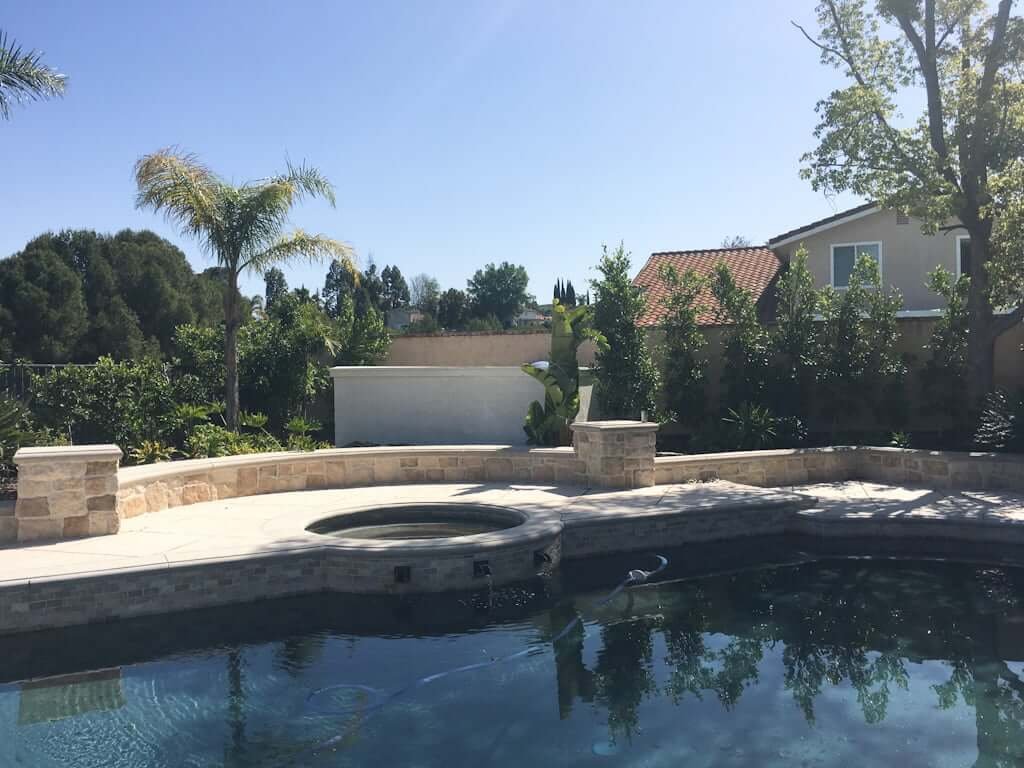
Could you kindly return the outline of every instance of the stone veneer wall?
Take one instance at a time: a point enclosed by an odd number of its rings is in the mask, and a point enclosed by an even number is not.
[[[585,466],[585,472],[590,484],[601,487],[622,488],[650,487],[655,484],[655,449],[657,424],[625,421],[582,422],[571,425],[577,457]]]
[[[762,487],[781,487],[811,483],[857,479],[889,484],[922,485],[938,489],[998,489],[1024,492],[1024,457],[1012,454],[945,452],[891,448],[850,446],[823,448],[761,451],[659,457],[655,459],[656,484],[704,481],[719,479]]]
[[[14,525],[0,526],[0,536],[6,534],[6,539],[24,542],[38,540],[70,538],[116,533],[119,528],[119,516],[117,512],[118,468],[121,451],[116,445],[87,445],[83,446],[26,448],[17,451],[14,458],[18,471],[18,495],[14,510]]]

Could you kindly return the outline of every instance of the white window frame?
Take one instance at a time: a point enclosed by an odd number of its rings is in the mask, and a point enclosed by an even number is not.
[[[834,250],[839,247],[853,247],[855,263],[859,255],[856,249],[860,246],[877,246],[878,250],[878,262],[879,274],[884,285],[883,256],[883,245],[882,241],[856,241],[858,242],[836,243],[830,245],[830,284],[834,290],[847,290],[849,286],[836,286],[835,281],[835,273]]]
[[[954,256],[955,274],[956,279],[960,278],[962,274],[961,269],[961,242],[965,240],[970,241],[971,239],[969,235],[958,235],[955,239],[955,252]]]

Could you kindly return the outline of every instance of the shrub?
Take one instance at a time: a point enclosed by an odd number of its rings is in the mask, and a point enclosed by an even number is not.
[[[607,340],[607,347],[597,351],[594,371],[597,382],[595,392],[602,418],[636,418],[643,412],[654,415],[655,395],[659,386],[659,376],[646,345],[644,330],[638,323],[646,307],[646,301],[642,290],[633,284],[630,278],[630,257],[621,244],[610,253],[605,245],[598,267],[601,277],[591,283],[597,295],[594,307],[594,327]]]
[[[922,408],[931,419],[941,417],[952,434],[953,444],[965,443],[969,436],[970,422],[970,409],[965,406],[964,395],[967,385],[967,349],[968,327],[967,298],[970,280],[965,274],[958,279],[940,267],[928,275],[928,288],[945,299],[945,306],[934,327],[927,347],[931,355],[920,372],[922,388]]]
[[[168,461],[173,457],[174,449],[158,441],[145,440],[140,444],[132,448],[128,451],[127,457],[132,464],[150,464],[158,462]]]
[[[58,430],[74,443],[116,443],[125,452],[146,440],[167,441],[180,423],[172,385],[163,364],[152,358],[120,362],[104,357],[92,366],[66,366],[34,381],[34,411],[43,425]]]
[[[746,402],[733,409],[729,409],[728,413],[722,420],[726,427],[725,432],[726,438],[732,450],[760,450],[774,447],[778,435],[776,419],[768,409],[762,406]]]
[[[698,299],[707,286],[706,281],[690,269],[681,275],[672,266],[666,266],[660,274],[670,291],[663,304],[666,313],[663,321],[665,336],[661,349],[664,406],[669,419],[694,425],[702,420],[705,401],[704,380],[707,361],[699,355],[706,344],[706,340],[698,325]]]
[[[781,275],[776,290],[777,309],[776,316],[777,321],[770,338],[771,356],[768,390],[768,404],[784,419],[795,419],[797,423],[805,423],[812,414],[815,396],[814,385],[821,353],[815,318],[820,306],[820,297],[814,286],[814,279],[807,266],[807,251],[801,247]],[[799,445],[806,440],[806,432],[801,439],[797,428],[792,437]]]
[[[1019,453],[1024,451],[1024,398],[1020,394],[1012,395],[997,390],[987,396],[974,437],[975,445],[982,450]]]
[[[770,353],[768,331],[759,321],[756,304],[750,293],[737,286],[727,265],[719,263],[715,269],[711,285],[711,290],[720,307],[719,321],[728,326],[724,332],[723,347],[722,392],[724,406],[734,409],[744,403],[763,402],[768,376]]]
[[[185,441],[186,453],[192,458],[206,458],[283,450],[280,442],[266,431],[250,433],[233,432],[222,426],[213,424],[199,424]]]

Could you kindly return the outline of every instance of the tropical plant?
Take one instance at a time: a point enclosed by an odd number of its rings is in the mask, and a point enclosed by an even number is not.
[[[140,444],[129,449],[128,453],[128,457],[133,464],[149,464],[171,460],[174,454],[174,449],[166,445],[159,441],[151,440],[144,440]]]
[[[193,458],[204,458],[275,451],[280,451],[282,447],[279,441],[267,432],[243,433],[236,432],[219,425],[207,423],[198,425],[185,441],[185,453]]]
[[[901,431],[896,431],[891,434],[889,443],[891,447],[904,449],[908,449],[912,447],[912,442],[911,437],[908,433]]]
[[[323,447],[329,447],[321,441],[317,441],[312,435],[322,428],[321,424],[314,420],[310,420],[300,417],[292,417],[285,426],[288,437],[287,446],[288,450],[301,451],[311,451]]]
[[[544,403],[535,400],[530,404],[524,427],[529,443],[535,445],[555,446],[571,444],[569,425],[576,417],[580,408],[579,387],[578,347],[586,340],[593,340],[601,349],[606,343],[604,338],[593,326],[593,313],[591,307],[583,306],[568,308],[555,300],[552,310],[550,360],[544,363],[524,364],[522,370],[542,384],[546,393]]]
[[[1019,453],[1024,452],[1024,398],[1019,394],[1011,395],[1001,390],[997,390],[989,394],[982,409],[974,438],[975,446],[982,450]]]
[[[601,414],[604,418],[636,418],[645,413],[652,416],[655,411],[655,397],[659,384],[659,375],[646,344],[644,330],[639,324],[647,305],[642,289],[634,285],[630,277],[630,255],[621,243],[612,252],[604,245],[598,267],[601,277],[591,282],[595,293],[593,327],[605,337],[607,346],[597,351],[594,371],[597,381],[595,392]]]
[[[704,382],[707,360],[700,354],[707,342],[698,322],[700,307],[698,301],[707,288],[706,280],[690,269],[680,275],[674,267],[667,264],[660,274],[669,291],[663,302],[665,313],[663,321],[664,340],[661,346],[663,388],[666,414],[672,420],[695,425],[703,420],[703,408],[705,400]]]
[[[777,436],[777,421],[768,408],[759,405],[746,402],[733,409],[729,409],[727,414],[722,420],[726,427],[727,440],[734,450],[759,450],[774,447]]]
[[[67,78],[42,62],[42,53],[34,50],[24,52],[19,45],[0,30],[0,118],[9,119],[12,106],[17,103],[42,100],[62,96],[67,85]]]
[[[353,270],[349,245],[320,234],[308,234],[300,230],[284,233],[290,210],[306,196],[325,198],[333,207],[335,198],[332,185],[318,170],[308,166],[287,164],[285,173],[265,179],[236,186],[222,179],[202,164],[194,155],[163,149],[140,159],[134,168],[138,191],[136,206],[162,212],[184,232],[199,239],[224,271],[227,285],[224,295],[224,341],[226,422],[230,429],[237,429],[239,409],[238,335],[243,319],[238,281],[244,271],[263,273],[272,266],[298,258],[313,260],[334,257]]]

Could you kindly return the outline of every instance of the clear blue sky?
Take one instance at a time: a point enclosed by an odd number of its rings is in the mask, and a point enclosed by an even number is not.
[[[316,165],[337,185],[338,206],[309,201],[294,211],[294,224],[349,241],[363,260],[397,264],[407,277],[423,271],[456,288],[487,261],[525,264],[538,299],[546,301],[555,277],[571,278],[577,287],[593,276],[601,245],[625,240],[636,272],[652,250],[717,247],[724,236],[743,233],[755,243],[860,201],[849,198],[829,201],[798,178],[799,156],[813,146],[814,103],[840,82],[839,74],[818,64],[817,53],[790,24],[791,19],[813,26],[813,0],[682,2],[675,0],[508,1],[298,2],[179,0],[171,3],[35,1],[7,4],[0,25],[25,47],[44,50],[46,61],[71,77],[65,99],[16,108],[10,121],[0,124],[0,255],[11,255],[38,233],[77,226],[112,232],[125,227],[153,229],[181,246],[197,269],[210,265],[200,247],[149,211],[135,211],[132,165],[140,155],[170,144],[189,149],[224,176],[240,182],[282,170],[286,156]],[[320,288],[326,267],[287,267],[289,284]],[[263,292],[260,278],[249,278],[247,292]]]

